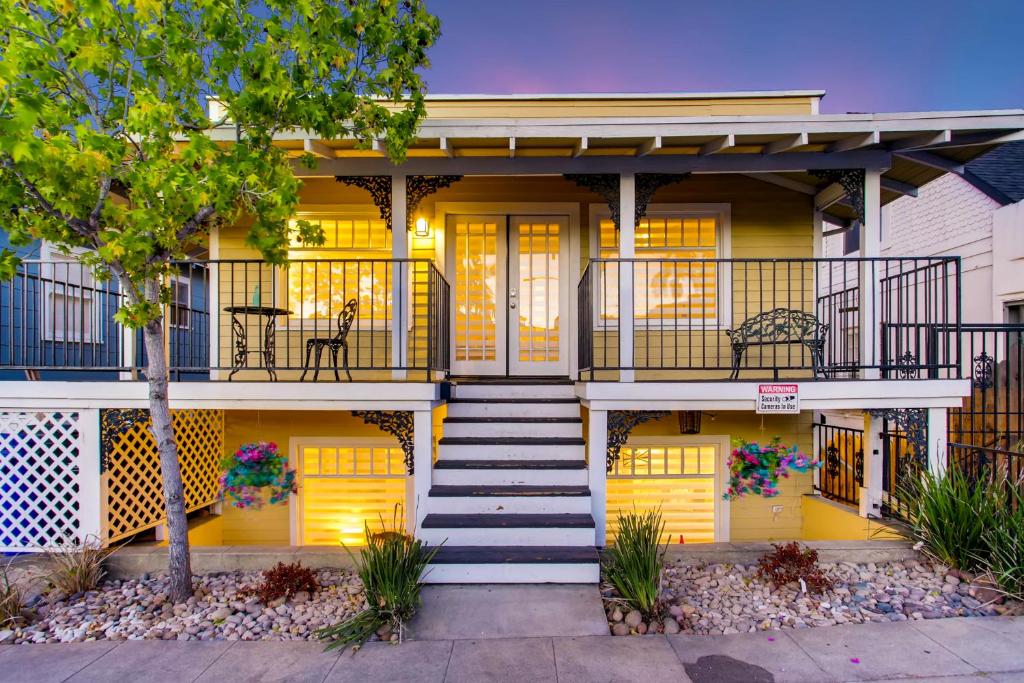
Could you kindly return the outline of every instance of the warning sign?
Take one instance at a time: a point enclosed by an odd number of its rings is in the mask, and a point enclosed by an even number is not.
[[[798,384],[759,384],[756,408],[756,413],[763,414],[794,414],[800,412],[799,388]]]

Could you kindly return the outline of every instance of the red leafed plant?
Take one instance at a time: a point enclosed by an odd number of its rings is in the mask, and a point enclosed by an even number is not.
[[[315,572],[311,569],[303,566],[299,563],[285,564],[279,561],[276,566],[263,572],[263,580],[247,593],[257,598],[261,603],[266,604],[279,598],[290,599],[298,592],[305,591],[311,595],[316,592],[319,588]]]
[[[776,588],[802,579],[808,590],[819,593],[832,587],[832,581],[822,571],[818,564],[818,554],[816,550],[802,547],[794,541],[783,545],[773,544],[774,550],[766,553],[760,558],[758,565],[758,576],[770,582]]]

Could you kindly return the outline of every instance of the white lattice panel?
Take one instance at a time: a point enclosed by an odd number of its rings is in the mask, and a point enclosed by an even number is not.
[[[67,538],[81,540],[79,492],[83,465],[79,414],[72,412],[0,412],[0,551],[36,551]],[[87,460],[95,465],[95,458]]]

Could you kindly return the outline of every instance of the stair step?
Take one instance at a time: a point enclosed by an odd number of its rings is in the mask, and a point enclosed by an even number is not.
[[[454,388],[453,395],[458,399],[495,399],[499,398],[528,399],[575,399],[575,386],[571,383],[524,384],[520,383],[457,383]]]
[[[591,492],[587,486],[537,486],[465,485],[436,485],[431,487],[428,495],[432,497],[564,497],[583,497],[590,496]]]
[[[456,418],[452,420],[445,419],[443,427],[444,438],[513,438],[528,435],[535,438],[543,437],[552,438],[582,438],[582,424],[580,418],[551,418],[542,420],[534,418],[505,419],[497,418]]]
[[[588,528],[593,529],[595,525],[593,517],[589,514],[435,514],[426,515],[421,524],[421,529],[537,529],[554,528],[558,529],[579,528]]]
[[[585,441],[579,437],[443,437],[438,442],[438,446],[451,445],[500,445],[537,446],[585,446]]]
[[[588,464],[582,460],[466,460],[440,460],[434,464],[435,470],[585,470]]]
[[[595,547],[563,546],[446,546],[440,547],[430,564],[436,564],[576,564],[599,563],[599,555]]]
[[[505,423],[550,424],[582,424],[582,417],[504,417],[497,416],[493,417],[445,417],[443,423],[460,424],[473,424],[480,423],[484,424]]]
[[[513,401],[507,400],[501,401],[479,400],[462,401],[454,400],[447,403],[447,418],[487,418],[491,417],[504,419],[511,418],[554,418],[558,417],[575,418],[580,418],[580,404],[575,400],[537,401]]]
[[[600,564],[596,562],[592,563],[543,563],[442,563],[429,565],[425,570],[421,580],[427,584],[598,584],[600,579]]]
[[[493,397],[489,398],[450,398],[448,404],[554,404],[579,404],[579,398],[555,397],[557,398],[545,397],[532,398],[512,397]]]

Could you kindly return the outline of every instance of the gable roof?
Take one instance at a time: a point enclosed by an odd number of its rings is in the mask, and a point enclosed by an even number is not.
[[[963,177],[980,190],[1003,205],[1015,203],[1024,199],[1024,140],[1004,144],[966,164]]]

